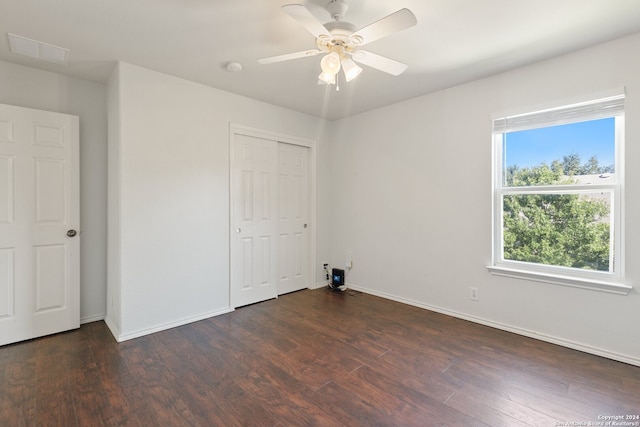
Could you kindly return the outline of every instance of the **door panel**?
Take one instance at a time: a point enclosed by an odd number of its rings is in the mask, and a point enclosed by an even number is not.
[[[279,199],[278,214],[279,250],[278,295],[306,288],[310,285],[308,272],[309,220],[309,151],[307,147],[283,143],[278,143],[278,150]]]
[[[13,223],[14,201],[14,182],[13,157],[4,156],[0,156],[0,183],[4,183],[4,185],[0,185],[0,224],[9,224]]]
[[[275,194],[277,142],[265,139],[236,134],[233,143],[234,156],[232,160],[232,200],[233,210],[231,242],[231,305],[237,307],[277,297],[276,278],[276,236],[275,205],[273,201]]]
[[[78,117],[5,105],[0,105],[0,345],[63,331],[79,327],[79,237],[67,237],[67,230],[79,228]]]
[[[65,186],[65,164],[63,159],[49,159],[35,158],[35,179],[36,223],[53,223],[64,224],[66,219],[65,210],[67,196]]]
[[[14,315],[14,291],[15,287],[14,274],[14,251],[13,247],[8,249],[0,249],[0,320],[10,318]]]
[[[65,305],[65,295],[66,279],[65,268],[67,263],[64,245],[47,245],[35,247],[35,268],[36,312],[41,312],[54,309],[63,309]]]

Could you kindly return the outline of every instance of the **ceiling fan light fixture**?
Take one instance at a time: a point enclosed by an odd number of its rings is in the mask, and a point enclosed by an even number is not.
[[[351,58],[346,58],[342,60],[342,68],[344,72],[346,83],[351,81],[360,75],[363,69],[356,64]]]
[[[339,72],[341,67],[339,54],[336,52],[330,52],[322,58],[321,63],[321,68],[323,73],[327,73],[335,75]]]
[[[318,75],[319,80],[327,84],[336,84],[336,74],[334,73],[329,73],[322,71],[324,72],[321,72],[319,76]]]

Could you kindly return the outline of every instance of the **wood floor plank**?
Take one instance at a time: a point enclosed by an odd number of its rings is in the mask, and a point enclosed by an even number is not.
[[[93,423],[108,425],[126,425],[132,414],[138,414],[137,407],[141,403],[131,402],[127,399],[125,392],[127,385],[132,383],[132,377],[126,367],[121,354],[127,348],[127,344],[118,345],[102,322],[87,324],[80,329],[88,332],[88,344],[91,351],[91,361],[95,364],[95,368],[85,372],[79,383],[81,387],[78,393],[77,414],[79,425],[89,425]],[[91,394],[86,393],[87,389],[92,390]],[[90,397],[96,398],[94,402]]]
[[[470,384],[465,384],[461,389],[457,391],[446,401],[446,405],[459,411],[464,413],[471,414],[475,418],[490,426],[505,427],[538,426],[553,426],[557,422],[553,418],[541,413],[534,409],[526,407],[510,400]]]
[[[73,368],[75,360],[74,353],[80,343],[76,340],[68,340],[65,333],[42,338],[37,341],[37,357],[35,369],[36,386],[36,425],[58,425],[73,426],[77,425],[72,389],[73,385],[68,373]]]
[[[324,289],[298,292],[239,309],[231,313],[117,344],[103,321],[84,325],[78,330],[0,348],[0,426],[9,426],[261,426],[551,426],[563,422],[596,422],[599,415],[640,414],[640,367],[632,366],[384,299],[351,291],[339,293]]]
[[[378,360],[369,362],[366,366],[378,375],[390,375],[397,379],[401,384],[434,400],[441,403],[445,401],[449,396],[459,388],[460,384],[449,377],[441,373],[447,369],[442,367],[440,363],[435,364],[430,360],[428,355],[423,355],[418,358],[415,354],[407,353],[402,353],[398,351],[392,351],[382,356]],[[411,371],[411,375],[406,374]]]
[[[14,344],[0,348],[0,358],[2,377],[0,385],[0,425],[9,425],[22,426],[35,425],[36,407],[35,385],[36,381],[35,370],[37,359],[37,340],[32,340],[26,342]]]
[[[573,382],[570,387],[568,395],[572,400],[583,402],[591,408],[591,413],[593,417],[606,414],[623,414],[627,415],[631,414],[640,415],[640,381],[632,386],[636,391],[628,393],[620,393],[621,390],[631,390],[627,388],[620,388],[616,386],[604,384],[599,380],[595,385],[584,380]]]
[[[583,405],[565,396],[550,395],[544,396],[534,389],[534,394],[522,389],[532,389],[527,387],[508,387],[499,391],[499,395],[522,406],[534,409],[544,414],[553,419],[567,421],[571,420],[576,422],[588,420],[597,420],[597,415],[593,414],[592,408],[587,405]]]
[[[367,366],[363,367],[336,381],[339,386],[375,406],[384,412],[386,419],[397,421],[401,425],[422,425],[427,419],[434,424],[443,424],[450,423],[454,425],[462,425],[481,424],[471,417],[462,412],[441,404],[442,401],[434,399],[412,387],[406,385],[399,380],[383,373],[377,372]],[[403,418],[397,418],[400,413],[404,414]]]

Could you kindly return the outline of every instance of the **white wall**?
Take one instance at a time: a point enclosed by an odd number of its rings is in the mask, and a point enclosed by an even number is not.
[[[343,265],[346,251],[353,252],[353,267],[346,282],[365,291],[511,330],[640,365],[640,267],[636,261],[640,258],[640,180],[640,110],[640,40],[639,34],[593,48],[339,121],[331,123],[330,161],[334,172],[331,183],[332,206],[330,222],[332,264]],[[626,240],[627,280],[637,288],[626,296],[494,276],[485,269],[491,262],[491,115],[496,112],[537,105],[616,88],[626,86]],[[469,301],[470,286],[479,287],[480,302]]]
[[[120,221],[120,160],[121,118],[122,112],[120,106],[120,64],[117,64],[110,77],[107,87],[108,135],[108,187],[107,192],[108,206],[107,253],[106,261],[107,265],[106,296],[106,312],[105,321],[117,338],[121,329],[121,296],[120,251],[121,241],[120,236],[121,232]]]
[[[106,160],[107,138],[106,90],[105,85],[12,64],[0,61],[0,103],[76,115],[80,117],[80,213],[81,265],[80,269],[81,323],[102,319],[105,315],[106,287],[106,174],[107,164]]]
[[[109,139],[110,223],[116,228],[110,229],[109,268],[109,308],[107,320],[117,339],[121,340],[229,311],[229,127],[231,123],[312,140],[322,131],[324,121],[319,119],[121,62],[112,78],[109,87],[109,115],[117,119]]]

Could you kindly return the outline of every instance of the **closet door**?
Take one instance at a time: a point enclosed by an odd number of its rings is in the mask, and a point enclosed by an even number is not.
[[[284,143],[278,143],[278,150],[278,255],[278,295],[299,290],[309,287],[310,283],[308,263],[309,255],[309,148],[302,146]]]
[[[232,175],[231,190],[232,200],[231,243],[231,307],[242,306],[277,297],[277,209],[276,205],[277,187],[277,141],[239,134],[234,134],[233,138]]]

